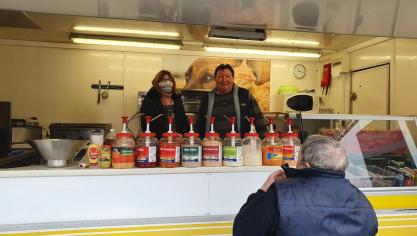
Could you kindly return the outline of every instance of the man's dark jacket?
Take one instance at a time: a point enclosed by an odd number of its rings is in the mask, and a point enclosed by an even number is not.
[[[261,190],[249,196],[247,203],[243,206],[235,219],[233,230],[233,236],[254,235],[260,236],[264,235],[297,236],[301,235],[306,236],[332,236],[339,235],[360,236],[375,235],[379,229],[375,213],[369,202],[362,192],[352,185],[345,177],[344,172],[336,172],[319,169],[308,168],[299,170],[291,169],[286,170],[287,180],[276,182],[266,193]]]
[[[145,116],[150,116],[155,117],[162,113],[164,115],[151,122],[150,128],[151,132],[156,132],[157,138],[161,138],[162,133],[166,132],[168,129],[167,115],[161,101],[161,94],[157,90],[152,87],[147,93],[144,99],[143,99],[140,111],[143,115],[141,117],[141,128],[144,133],[146,126]],[[180,94],[173,93],[171,97],[172,97],[173,101],[173,107],[175,123],[176,130],[175,131],[182,134],[188,131],[187,119],[185,113],[184,108]]]
[[[266,121],[262,113],[256,100],[247,89],[242,88],[235,85],[238,89],[237,96],[239,100],[240,108],[240,121],[241,127],[240,131],[236,125],[237,130],[242,136],[250,131],[250,124],[246,117],[254,117],[255,121],[256,131],[260,134],[261,139],[266,131]],[[198,114],[198,118],[196,126],[197,130],[200,134],[200,137],[203,138],[207,130],[206,127],[206,117],[208,108],[209,94],[204,96],[201,102]],[[215,93],[216,89],[214,89],[209,93]]]

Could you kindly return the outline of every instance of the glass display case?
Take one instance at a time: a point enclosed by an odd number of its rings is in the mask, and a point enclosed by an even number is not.
[[[360,188],[391,187],[410,187],[417,186],[417,151],[416,147],[417,133],[416,117],[382,116],[348,115],[306,114],[302,115],[302,124],[300,121],[299,116],[289,114],[291,118],[296,126],[295,129],[300,129],[301,123],[303,127],[303,138],[315,134],[319,134],[332,137],[341,142],[347,153],[349,161],[349,165],[346,174],[346,178],[350,180],[352,184]],[[277,120],[277,129],[284,131],[286,127],[285,123]]]

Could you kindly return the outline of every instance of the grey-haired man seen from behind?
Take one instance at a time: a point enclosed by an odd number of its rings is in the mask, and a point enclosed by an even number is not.
[[[289,168],[284,171],[279,170],[269,175],[262,187],[255,193],[249,196],[247,202],[243,205],[235,219],[233,227],[233,236],[252,235],[261,236],[266,235],[295,236],[304,235],[324,236],[347,235],[352,236],[375,235],[379,229],[375,212],[365,195],[345,178],[345,171],[348,165],[347,156],[342,146],[332,138],[319,135],[312,135],[307,138],[300,152],[299,161],[296,169]]]

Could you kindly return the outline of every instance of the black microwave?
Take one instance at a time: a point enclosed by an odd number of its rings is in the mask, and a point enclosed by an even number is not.
[[[11,149],[12,139],[11,116],[11,102],[5,101],[0,101],[0,156],[4,156],[3,155],[8,153]]]

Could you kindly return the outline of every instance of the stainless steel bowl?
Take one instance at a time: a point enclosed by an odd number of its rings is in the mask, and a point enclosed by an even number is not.
[[[33,140],[33,143],[42,156],[47,162],[47,167],[65,167],[68,163],[73,158],[75,153],[76,153],[83,147],[86,142],[85,140],[77,140],[55,139],[41,139],[37,140]]]

